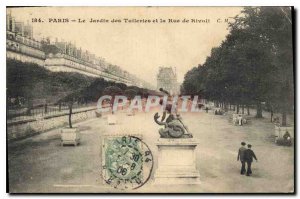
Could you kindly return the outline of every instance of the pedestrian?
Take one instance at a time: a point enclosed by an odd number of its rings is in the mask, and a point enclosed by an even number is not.
[[[205,108],[206,112],[207,114],[208,112],[208,107]]]
[[[283,136],[284,144],[284,145],[291,146],[292,145],[291,136],[287,130]]]
[[[242,122],[243,119],[241,115],[240,115],[237,117],[239,126],[242,126],[243,124],[243,120]]]
[[[241,142],[241,147],[240,147],[238,152],[237,161],[241,160],[240,161],[242,165],[241,167],[241,171],[240,174],[243,175],[244,175],[246,170],[245,169],[245,151],[247,150],[245,146],[246,144],[245,142]]]
[[[246,175],[249,176],[252,174],[251,165],[253,161],[253,157],[257,162],[257,158],[255,154],[252,150],[251,147],[253,146],[250,144],[248,144],[248,149],[246,150],[244,156],[245,154],[245,158],[247,165],[247,170]]]

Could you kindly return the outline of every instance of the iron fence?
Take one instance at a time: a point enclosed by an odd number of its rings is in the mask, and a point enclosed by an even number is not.
[[[67,104],[55,105],[57,104],[45,104],[45,105],[33,107],[34,108],[20,107],[7,107],[7,121],[18,121],[31,120],[40,118],[44,118],[46,116],[52,116],[56,115],[65,114],[69,112],[69,108]],[[96,107],[96,103],[80,104],[75,103],[72,108],[73,112],[79,109],[89,108],[92,107]]]

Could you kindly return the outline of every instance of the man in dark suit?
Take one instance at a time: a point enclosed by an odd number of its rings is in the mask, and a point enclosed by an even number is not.
[[[239,149],[237,159],[238,162],[240,160],[242,165],[241,170],[241,175],[244,175],[246,170],[245,169],[245,152],[247,149],[245,147],[246,143],[245,142],[241,142],[241,146],[242,145]]]
[[[249,176],[252,174],[251,165],[253,161],[253,157],[257,162],[257,159],[255,154],[251,149],[252,145],[250,144],[248,144],[248,149],[246,150],[244,156],[245,154],[245,159],[247,163],[247,170],[246,175]]]

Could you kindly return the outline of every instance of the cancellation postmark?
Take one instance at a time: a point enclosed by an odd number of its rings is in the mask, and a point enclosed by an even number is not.
[[[146,143],[142,141],[139,137],[133,136],[127,136],[120,136],[108,137],[104,138],[103,142],[103,146],[102,157],[103,157],[102,170],[103,178],[105,183],[115,188],[120,189],[136,189],[144,185],[149,179],[152,171],[153,165],[153,158],[152,153]]]

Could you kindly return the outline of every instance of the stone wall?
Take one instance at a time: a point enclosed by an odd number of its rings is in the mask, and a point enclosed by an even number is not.
[[[17,60],[22,62],[33,63],[38,64],[40,66],[44,66],[45,62],[45,60],[44,59],[40,59],[35,57],[20,53],[21,52],[15,52],[8,50],[6,52],[6,56],[8,59],[12,59]]]
[[[33,120],[29,121],[21,121],[8,124],[7,125],[7,137],[8,141],[20,139],[28,137],[37,134],[42,133],[49,130],[60,127],[68,126],[68,114],[59,114],[61,115],[46,116],[42,118],[37,118]],[[72,124],[82,121],[87,120],[85,119],[96,117],[95,110],[97,108],[95,108],[87,110],[81,111],[76,112],[72,114]]]

